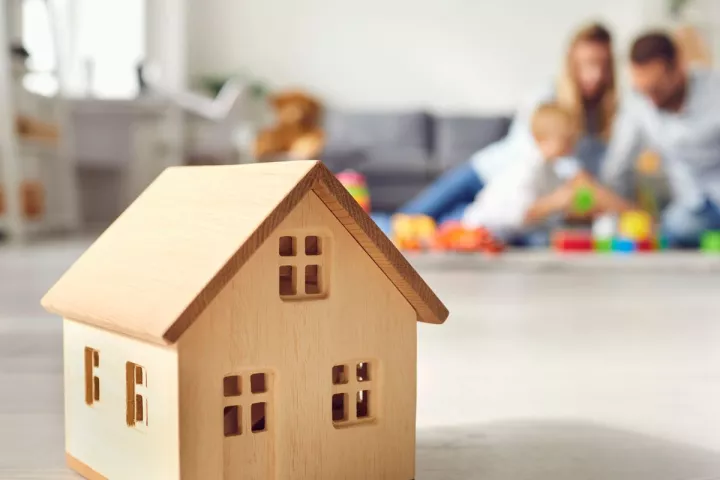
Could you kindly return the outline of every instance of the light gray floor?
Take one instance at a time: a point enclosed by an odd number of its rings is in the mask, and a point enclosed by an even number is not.
[[[453,312],[446,326],[419,326],[418,479],[443,480],[720,480],[720,311],[720,275],[699,257],[669,256],[649,261],[596,259],[577,266],[570,260],[558,262],[551,256],[512,256],[495,263],[450,259],[419,259],[420,270]],[[41,295],[82,250],[85,242],[63,242],[24,249],[0,248],[0,479],[74,479],[63,464],[60,321],[44,313],[37,303]]]

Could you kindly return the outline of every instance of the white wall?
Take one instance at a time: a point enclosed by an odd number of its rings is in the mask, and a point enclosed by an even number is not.
[[[546,84],[557,69],[568,37],[575,26],[591,19],[605,20],[616,32],[619,52],[625,53],[629,39],[642,24],[647,0],[274,0],[189,0],[188,23],[188,64],[191,75],[225,72],[246,69],[278,86],[301,86],[312,90],[334,105],[362,108],[407,108],[424,107],[445,111],[494,111],[510,109],[530,91]]]

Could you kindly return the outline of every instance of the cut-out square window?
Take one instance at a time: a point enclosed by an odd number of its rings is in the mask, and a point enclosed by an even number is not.
[[[236,405],[237,406],[229,406],[225,407],[223,412],[224,432],[225,437],[240,435],[241,433],[241,420],[242,416],[241,411],[241,407]]]
[[[100,400],[100,382],[99,378],[97,376],[93,377],[93,398],[94,402],[96,402]]]
[[[363,382],[371,380],[370,375],[370,368],[369,363],[365,362],[357,363],[356,373],[358,382]]]
[[[269,404],[272,400],[271,394],[273,377],[270,372],[244,371],[239,374],[223,376],[223,388],[224,396],[232,398],[232,400],[224,400],[225,406],[223,412],[225,437],[246,434],[250,432],[260,432],[268,430],[270,413]],[[244,386],[242,383],[244,377]],[[230,403],[235,405],[226,405]]]
[[[148,425],[148,401],[145,394],[148,384],[147,374],[145,368],[132,362],[126,362],[126,422],[129,427],[140,427]]]
[[[293,266],[286,265],[279,267],[279,294],[282,296],[291,296],[296,294],[296,268]]]
[[[322,254],[321,247],[321,239],[317,236],[305,236],[305,254],[308,256],[316,256]]]
[[[283,301],[308,300],[317,300],[325,298],[328,293],[329,280],[327,276],[329,271],[326,264],[328,237],[301,234],[297,235],[283,235],[279,237],[279,294]]]
[[[96,374],[96,370],[100,364],[100,356],[98,351],[90,347],[85,347],[84,352],[84,371],[85,403],[88,405],[92,405],[100,399],[100,382],[98,377]]]
[[[309,295],[319,294],[321,292],[320,287],[320,267],[317,265],[306,265],[305,270],[305,293]]]
[[[333,422],[340,422],[348,420],[347,409],[347,393],[340,393],[332,395],[332,418]]]
[[[332,421],[335,428],[344,428],[370,424],[375,420],[374,403],[370,401],[378,392],[379,386],[376,381],[377,363],[365,361],[349,361],[348,364],[332,366]]]
[[[255,403],[251,405],[251,412],[252,432],[260,432],[265,431],[267,427],[266,416],[266,402],[260,403]]]
[[[370,390],[364,390],[357,393],[357,404],[356,418],[361,419],[366,418],[370,416]]]
[[[250,380],[251,378],[251,393],[263,393],[267,391],[266,373],[257,373],[251,375]]]
[[[144,410],[143,399],[142,395],[136,394],[135,402],[136,400],[135,421],[138,422],[143,422],[144,418]]]
[[[234,375],[224,377],[223,382],[223,392],[225,397],[237,396],[241,395],[242,389],[242,376]]]
[[[279,255],[284,257],[295,256],[296,254],[296,238],[291,236],[281,236],[279,242]]]
[[[334,385],[347,384],[348,382],[348,377],[346,371],[346,365],[335,365],[332,369],[332,381]]]

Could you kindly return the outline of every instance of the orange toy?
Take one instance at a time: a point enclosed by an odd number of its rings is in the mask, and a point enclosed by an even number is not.
[[[393,240],[400,250],[416,251],[428,248],[432,245],[435,236],[436,228],[434,220],[432,218],[422,215],[414,216],[398,214],[392,217],[392,228],[394,235]]]
[[[438,231],[433,246],[434,250],[443,251],[472,252],[481,252],[495,255],[504,251],[504,245],[492,236],[490,232],[484,228],[468,229],[462,226],[461,222],[445,222]]]

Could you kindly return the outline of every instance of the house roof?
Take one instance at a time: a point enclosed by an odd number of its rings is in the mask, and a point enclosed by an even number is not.
[[[313,190],[418,313],[418,321],[442,324],[448,315],[448,310],[414,269],[322,163],[313,160],[277,163],[225,166],[173,167],[165,170],[71,267],[43,298],[42,305],[49,311],[62,316],[159,344],[172,344],[178,340],[210,302],[268,237],[306,193]]]

